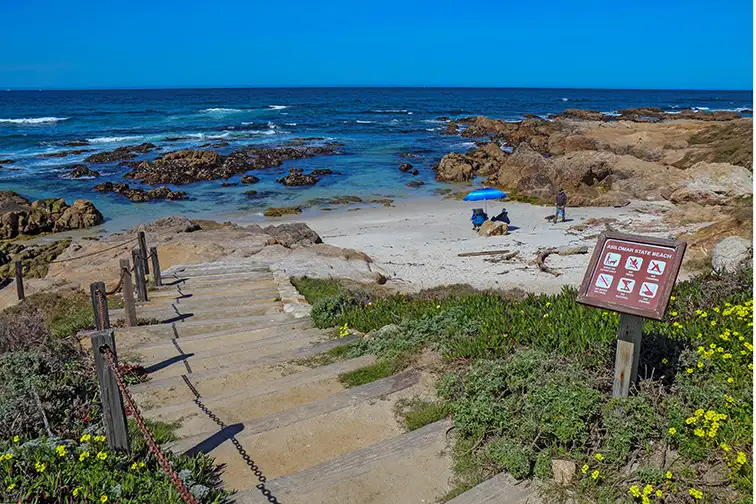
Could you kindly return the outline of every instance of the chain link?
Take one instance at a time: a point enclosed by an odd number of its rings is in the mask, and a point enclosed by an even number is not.
[[[259,467],[236,438],[234,435],[230,439],[239,454],[258,479],[259,483],[256,487],[270,503],[276,504],[280,504],[278,500],[265,485],[267,478]],[[201,397],[198,391],[190,381],[186,375],[182,375],[183,380],[195,397],[194,402],[206,415],[222,429],[224,429],[228,426],[219,418],[201,401]]]
[[[115,362],[114,354],[109,347],[103,345],[100,349],[108,365],[113,373],[119,389],[127,404],[133,418],[136,424],[142,433],[147,443],[150,450],[155,456],[161,468],[168,476],[183,500],[187,504],[200,504],[186,487],[183,482],[173,469],[169,460],[161,450],[157,444],[153,435],[147,427],[146,423],[133,398],[125,385]]]

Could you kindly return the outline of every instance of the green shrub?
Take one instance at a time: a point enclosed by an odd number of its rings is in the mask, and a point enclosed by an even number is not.
[[[385,360],[380,360],[375,364],[352,371],[340,374],[339,381],[346,387],[354,387],[362,385],[393,375],[396,372],[394,366],[389,362]]]
[[[531,461],[534,457],[532,451],[515,440],[508,438],[498,438],[488,444],[486,456],[490,460],[508,472],[514,477],[518,479],[527,478],[531,473]]]
[[[397,409],[400,416],[401,416],[408,431],[412,431],[445,418],[450,413],[449,405],[443,401],[426,401],[419,399],[405,401],[399,401],[397,404]]]

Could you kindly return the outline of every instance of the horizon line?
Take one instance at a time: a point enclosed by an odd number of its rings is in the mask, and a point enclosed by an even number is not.
[[[509,86],[439,86],[375,85],[293,85],[271,86],[240,85],[222,86],[187,86],[143,87],[139,86],[131,87],[85,87],[63,88],[11,87],[4,89],[0,84],[0,90],[7,92],[61,92],[84,91],[153,91],[176,90],[208,90],[257,89],[261,90],[276,89],[468,89],[511,90],[554,90],[577,91],[668,91],[687,92],[691,91],[712,92],[748,92],[753,93],[753,89],[733,88],[674,88],[598,87],[555,87]]]

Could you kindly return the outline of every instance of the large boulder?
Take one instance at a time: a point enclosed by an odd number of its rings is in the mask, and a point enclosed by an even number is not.
[[[57,198],[39,200],[32,203],[12,191],[0,191],[0,238],[5,239],[14,238],[20,235],[34,235],[47,232],[54,232],[91,227],[103,223],[103,216],[90,201],[78,200],[70,207],[63,199]]]
[[[536,151],[527,143],[521,143],[511,155],[507,156],[504,162],[496,173],[487,180],[487,184],[496,185],[505,189],[519,193],[528,193],[534,191],[539,193],[545,190],[550,194],[554,192],[553,183],[553,169],[547,159]]]
[[[500,147],[498,143],[494,142],[490,142],[481,146],[476,150],[467,155],[468,161],[472,162],[475,174],[479,176],[488,176],[497,172],[506,161],[507,155]]]
[[[128,160],[137,156],[137,154],[141,154],[149,152],[157,148],[154,144],[147,142],[139,145],[119,147],[112,151],[103,152],[90,155],[84,161],[88,163],[92,163],[96,164],[101,163],[109,163]]]
[[[483,223],[478,231],[478,235],[486,237],[493,236],[508,235],[508,224],[498,221],[490,221],[490,220]]]
[[[712,250],[712,266],[713,270],[723,272],[734,272],[752,262],[753,254],[753,243],[743,238],[736,236],[731,236],[720,241]]]
[[[684,178],[680,183],[672,187],[664,196],[674,203],[692,202],[707,205],[723,205],[738,199],[753,197],[753,176],[751,172],[743,167],[726,163],[709,163],[701,161],[684,171]]]
[[[304,223],[290,223],[292,224],[271,225],[263,229],[265,233],[273,237],[276,243],[288,248],[292,248],[298,246],[308,246],[314,244],[323,243],[319,235]]]
[[[282,177],[275,181],[286,186],[304,186],[316,184],[320,179],[312,173],[304,173],[303,170],[295,168],[291,168],[286,176]]]
[[[436,170],[436,179],[443,182],[460,182],[472,180],[474,173],[473,165],[464,155],[456,153],[449,153],[442,158]]]
[[[86,177],[90,178],[99,177],[100,173],[90,168],[84,164],[75,164],[67,167],[71,169],[68,175],[69,178],[82,178]]]
[[[494,119],[490,119],[484,116],[475,116],[459,119],[457,122],[468,125],[466,129],[462,132],[462,136],[467,137],[480,137],[491,136],[508,133],[516,128],[516,124]]]
[[[93,189],[100,192],[112,192],[126,197],[129,201],[137,203],[163,199],[174,200],[184,200],[188,198],[187,192],[179,191],[174,192],[170,188],[163,186],[146,191],[140,188],[130,188],[128,184],[118,183],[107,182],[96,185]]]
[[[454,120],[450,120],[445,130],[441,132],[441,134],[446,135],[455,135],[459,134],[459,130],[457,125],[455,121]]]

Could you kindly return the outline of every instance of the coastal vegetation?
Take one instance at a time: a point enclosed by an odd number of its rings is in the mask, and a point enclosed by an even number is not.
[[[611,397],[614,353],[619,315],[576,303],[576,291],[567,288],[557,295],[523,295],[519,293],[480,292],[459,285],[405,296],[330,280],[294,279],[294,284],[313,306],[311,318],[318,327],[345,326],[366,335],[330,359],[372,354],[378,357],[377,364],[350,374],[356,384],[412,366],[423,351],[433,351],[442,357],[444,373],[437,385],[438,402],[416,401],[398,411],[409,428],[416,428],[450,413],[455,431],[454,461],[458,487],[449,498],[504,470],[519,479],[537,478],[550,501],[561,501],[571,496],[582,502],[692,502],[749,501],[752,494],[753,410],[753,316],[752,268],[733,273],[703,275],[676,285],[665,321],[645,323],[638,382],[626,400]]]
[[[33,294],[22,303],[0,312],[0,502],[92,502],[183,503],[167,476],[158,465],[133,421],[129,420],[131,453],[109,451],[104,435],[98,385],[88,343],[77,340],[78,331],[94,327],[91,303],[83,291],[66,295],[50,293]],[[169,458],[187,487],[203,503],[220,502],[228,493],[219,488],[220,476],[211,458],[204,456],[185,457],[171,454]],[[150,422],[150,428],[160,443],[171,442],[176,426]],[[127,382],[138,377],[139,367],[123,362],[119,364]]]

